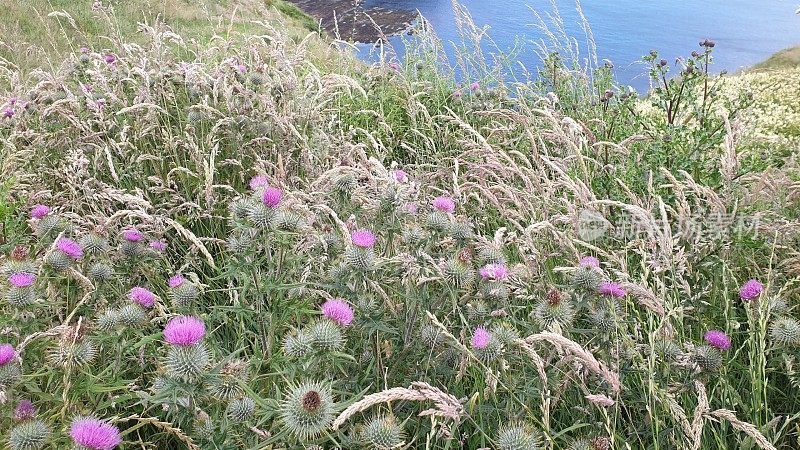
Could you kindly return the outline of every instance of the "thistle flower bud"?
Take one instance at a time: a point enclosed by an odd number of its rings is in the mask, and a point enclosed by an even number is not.
[[[103,261],[99,261],[92,263],[88,270],[89,277],[94,280],[100,282],[108,281],[113,277],[114,273],[112,266],[108,263]]]
[[[97,322],[97,328],[102,331],[108,332],[113,330],[119,324],[121,320],[119,311],[115,309],[111,308],[106,310],[98,317]]]
[[[295,358],[302,357],[310,353],[313,350],[314,338],[308,333],[302,330],[293,334],[288,334],[285,339],[283,348],[286,355],[291,358]]]
[[[366,424],[361,431],[360,435],[363,443],[371,448],[378,450],[386,450],[398,448],[403,445],[403,429],[394,416],[388,415],[375,417]]]
[[[450,259],[444,263],[442,271],[447,282],[459,289],[470,287],[474,281],[475,277],[475,270],[456,259]]]
[[[172,277],[168,280],[168,285],[170,289],[170,294],[173,304],[177,307],[187,307],[199,297],[201,291],[194,284],[181,275],[179,274]]]
[[[240,423],[245,422],[248,420],[254,415],[256,407],[254,400],[248,397],[243,397],[231,401],[228,405],[225,412],[227,418],[234,423]]]
[[[139,304],[129,304],[124,306],[118,311],[117,316],[119,322],[129,327],[134,327],[142,325],[148,321],[146,310]]]
[[[318,382],[304,382],[291,388],[280,405],[280,416],[288,431],[295,436],[302,440],[307,440],[318,436],[328,428],[334,417],[334,404],[331,392],[328,386]]]
[[[329,319],[323,319],[311,324],[308,330],[308,334],[311,338],[314,346],[322,350],[335,351],[339,351],[344,347],[345,339],[339,326]]]
[[[539,328],[543,330],[547,329],[556,322],[562,327],[572,323],[575,316],[575,310],[572,304],[569,300],[559,297],[556,302],[554,296],[548,294],[548,297],[537,302],[533,310],[532,315],[533,320]]]
[[[705,372],[714,372],[720,369],[723,364],[723,358],[719,350],[708,345],[704,345],[696,347],[692,356],[692,360]]]
[[[51,427],[41,420],[27,420],[16,425],[9,431],[8,438],[8,445],[10,450],[37,450],[44,449],[50,439],[52,431]]]
[[[93,255],[98,255],[107,253],[110,248],[109,244],[106,238],[96,233],[90,233],[80,237],[78,241],[79,245],[84,249],[85,253]]]
[[[797,320],[791,317],[780,317],[773,322],[770,328],[770,336],[775,343],[779,345],[793,346],[800,345],[800,321]]]
[[[514,423],[501,428],[498,435],[498,448],[501,450],[539,450],[541,441],[539,435],[529,426],[524,424]]]

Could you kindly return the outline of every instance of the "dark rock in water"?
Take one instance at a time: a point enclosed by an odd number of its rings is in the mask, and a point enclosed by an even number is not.
[[[382,37],[406,32],[410,27],[412,22],[417,19],[418,15],[416,11],[383,8],[379,6],[365,6],[363,0],[288,0],[313,17],[320,21],[323,29],[332,36],[343,40],[367,43],[379,41]]]

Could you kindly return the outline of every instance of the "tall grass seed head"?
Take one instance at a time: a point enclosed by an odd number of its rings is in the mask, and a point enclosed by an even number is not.
[[[352,309],[346,302],[341,299],[330,299],[321,305],[321,309],[324,315],[341,326],[346,327],[350,325],[355,317]]]
[[[81,449],[96,450],[111,450],[117,447],[122,441],[121,435],[118,428],[105,421],[89,417],[79,417],[74,419],[71,425],[69,434],[74,443]]]
[[[280,406],[280,417],[286,428],[292,435],[304,441],[318,436],[329,427],[334,417],[334,410],[335,406],[331,392],[328,386],[318,382],[303,382],[298,385],[290,388]]]

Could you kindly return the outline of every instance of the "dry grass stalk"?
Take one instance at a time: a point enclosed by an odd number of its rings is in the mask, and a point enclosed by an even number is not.
[[[187,435],[179,428],[175,427],[171,423],[162,421],[156,418],[150,417],[142,417],[138,415],[132,415],[127,417],[118,419],[113,422],[117,423],[131,421],[136,421],[143,424],[148,424],[162,430],[167,433],[172,435],[185,444],[188,450],[200,450],[200,447]]]
[[[690,438],[692,450],[696,450],[700,448],[703,428],[704,424],[704,415],[708,412],[709,408],[708,400],[705,387],[700,381],[695,381],[695,386],[698,396],[698,404],[695,409],[691,428],[687,430],[687,434]]]
[[[409,388],[392,388],[376,393],[368,395],[361,400],[353,404],[342,412],[333,422],[332,427],[336,429],[344,423],[348,418],[377,404],[403,400],[408,401],[433,401],[436,407],[420,412],[419,416],[436,416],[449,418],[458,423],[464,413],[463,405],[457,398],[423,382],[413,382]]]
[[[777,450],[775,446],[769,442],[763,434],[752,424],[739,420],[736,416],[734,411],[725,409],[718,409],[711,412],[710,415],[716,418],[726,420],[736,429],[745,433],[750,436],[753,440],[761,449],[770,450]]]
[[[544,332],[526,337],[522,340],[529,344],[539,341],[545,341],[549,342],[559,349],[568,352],[584,363],[588,369],[595,373],[609,383],[614,392],[619,392],[621,386],[619,376],[608,368],[605,364],[597,360],[590,351],[586,350],[579,344],[559,334],[548,332]]]

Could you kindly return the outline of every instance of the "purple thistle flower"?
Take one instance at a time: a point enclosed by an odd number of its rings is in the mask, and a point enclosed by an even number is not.
[[[140,287],[133,287],[129,293],[129,298],[137,303],[143,307],[148,308],[152,308],[155,303],[157,297],[154,293],[144,288]]]
[[[707,343],[712,346],[722,350],[726,350],[730,349],[731,345],[731,341],[729,337],[722,331],[716,330],[711,330],[705,333],[704,338]]]
[[[282,192],[280,189],[273,187],[267,187],[264,192],[262,196],[262,200],[265,205],[271,208],[277,207],[280,202],[282,198]]]
[[[24,399],[19,402],[14,410],[13,415],[13,419],[18,422],[28,420],[34,418],[37,413],[37,409],[30,400]]]
[[[50,207],[46,205],[34,205],[31,209],[31,217],[35,219],[40,219],[46,215],[50,214]]]
[[[393,70],[398,71],[400,70],[400,65],[396,62],[392,62],[387,65]]]
[[[8,279],[9,283],[14,286],[18,288],[22,288],[31,286],[36,280],[36,275],[30,273],[22,272],[18,272],[11,275]]]
[[[359,229],[351,233],[351,239],[354,245],[360,248],[372,248],[376,241],[376,237],[373,232],[367,229]]]
[[[354,314],[352,309],[343,299],[329,299],[320,307],[324,315],[335,322],[344,327],[350,326],[354,318]]]
[[[167,245],[163,241],[159,240],[154,240],[149,243],[150,248],[160,253],[166,251]]]
[[[3,114],[5,118],[10,118],[14,116],[15,115],[15,111],[14,109],[9,107],[4,110]]]
[[[398,182],[400,183],[404,183],[408,182],[408,175],[404,170],[400,169],[395,169],[392,173],[393,178]]]
[[[459,99],[461,98],[463,94],[460,90],[456,90],[455,92],[454,90],[453,96],[454,98]]]
[[[581,267],[590,268],[600,268],[600,263],[599,259],[593,256],[585,256],[580,259],[579,264]]]
[[[117,61],[117,57],[112,53],[109,53],[104,56],[104,60],[108,65],[113,64]]]
[[[486,348],[489,342],[490,338],[490,334],[484,327],[479,327],[475,329],[471,342],[472,349],[481,349]]]
[[[186,346],[191,346],[196,344],[202,340],[205,334],[206,329],[203,321],[193,316],[179,316],[170,320],[165,327],[163,333],[166,341],[171,345]]]
[[[441,196],[433,199],[432,205],[435,209],[442,212],[451,213],[455,212],[455,202],[449,197]]]
[[[90,49],[87,47],[82,47],[78,50],[83,54],[86,54],[90,52]]]
[[[6,365],[16,357],[16,352],[11,344],[0,344],[0,366]]]
[[[249,183],[250,189],[255,190],[260,187],[269,187],[269,182],[266,176],[262,175],[257,175],[252,177]]]
[[[617,283],[613,282],[603,282],[599,287],[599,291],[602,295],[620,298],[624,297],[626,295],[626,291]]]
[[[70,436],[75,444],[83,448],[93,450],[111,450],[118,446],[122,441],[119,429],[116,427],[104,421],[92,418],[76,418],[72,423],[70,430]]]
[[[411,214],[416,214],[418,210],[418,207],[416,203],[413,202],[409,202],[404,205],[405,212],[406,211]]]
[[[496,264],[488,264],[480,269],[479,268],[479,273],[482,278],[486,280],[491,280],[498,281],[503,280],[508,277],[509,272],[507,268],[504,264]]]
[[[182,275],[178,274],[168,279],[168,284],[170,288],[175,288],[181,285],[185,282],[185,278]]]
[[[475,91],[479,89],[480,88],[480,84],[478,82],[474,82],[470,84],[470,89],[471,91]]]
[[[763,284],[755,279],[751,279],[742,286],[740,290],[740,298],[744,300],[753,300],[759,297],[763,291]]]
[[[70,239],[66,238],[60,238],[56,245],[57,249],[61,251],[74,259],[77,259],[83,256],[83,251],[80,245],[76,242]]]
[[[137,230],[133,229],[129,229],[131,230],[127,230],[123,231],[123,237],[126,241],[133,242],[137,242],[141,241],[144,237],[142,233]]]
[[[237,64],[236,67],[237,71],[241,74],[244,74],[247,70],[247,68],[245,64]]]

